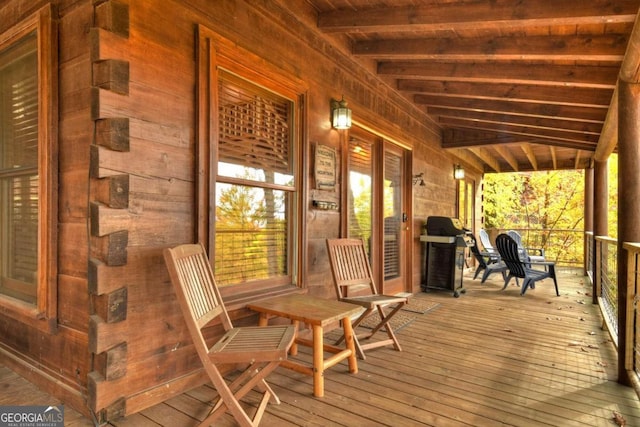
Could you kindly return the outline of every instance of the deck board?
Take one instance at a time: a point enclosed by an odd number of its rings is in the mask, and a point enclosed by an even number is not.
[[[416,319],[397,333],[404,351],[398,352],[389,347],[367,351],[367,361],[359,361],[359,374],[350,374],[345,361],[325,372],[325,398],[313,398],[312,378],[280,367],[268,379],[283,403],[268,406],[261,425],[296,426],[379,426],[419,425],[445,427],[472,426],[612,426],[614,410],[623,415],[628,426],[640,425],[640,402],[634,390],[616,383],[617,355],[611,340],[601,328],[602,322],[598,308],[591,304],[590,292],[583,277],[564,270],[560,275],[560,297],[556,297],[550,280],[539,283],[522,298],[514,285],[503,291],[499,277],[490,279],[483,285],[469,278],[465,279],[467,292],[458,298],[445,291],[422,293],[414,297],[435,300],[439,305],[424,314],[416,314]],[[211,386],[202,386],[139,413],[110,423],[112,427],[191,426],[203,419],[216,392]],[[6,368],[0,366],[0,404],[7,404],[58,403]],[[67,425],[93,425],[72,411],[68,411]],[[310,349],[301,347],[299,358],[311,361]],[[234,426],[232,418],[226,414],[217,426]],[[256,405],[257,397],[251,393],[246,399],[248,405]],[[330,332],[326,339],[338,338],[337,332]]]

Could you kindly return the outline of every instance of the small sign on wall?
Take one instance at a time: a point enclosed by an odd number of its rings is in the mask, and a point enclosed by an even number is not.
[[[325,190],[334,190],[336,183],[336,151],[331,147],[317,143],[315,147],[315,163],[314,168],[316,189]]]

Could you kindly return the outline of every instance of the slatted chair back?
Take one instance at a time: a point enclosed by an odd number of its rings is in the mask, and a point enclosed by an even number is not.
[[[543,280],[547,278],[552,278],[555,286],[556,295],[560,296],[555,269],[555,263],[544,261],[534,261],[522,258],[521,250],[515,240],[507,234],[500,234],[496,240],[496,245],[502,259],[509,269],[509,274],[505,280],[504,290],[506,288],[511,277],[515,277],[517,282],[519,278],[523,280],[521,295],[524,295],[527,289],[535,287],[535,282]],[[533,267],[544,267],[544,270],[537,269]]]
[[[517,243],[510,235],[502,233],[496,239],[496,246],[502,260],[507,266],[512,277],[521,278],[525,278],[526,273],[525,269],[526,267],[520,257],[520,251]]]
[[[485,252],[492,253],[496,253],[497,251],[493,246],[490,239],[489,235],[485,229],[480,229],[479,234],[479,238]]]
[[[544,249],[542,248],[529,248],[525,247],[523,241],[522,237],[520,233],[514,230],[510,230],[506,233],[517,243],[520,253],[520,255],[523,260],[527,260],[537,262],[545,262]]]
[[[372,294],[373,295],[377,294],[377,290],[375,285],[364,242],[362,239],[343,238],[343,239],[328,239],[330,263],[337,295],[340,300],[348,296]]]
[[[213,276],[211,271],[209,262],[204,249],[199,243],[192,245],[182,245],[170,250],[172,262],[168,265],[169,271],[183,287],[183,291],[176,294],[183,309],[187,309],[194,319],[194,326],[200,330],[218,316],[225,330],[230,330],[233,326],[228,314],[224,306]]]

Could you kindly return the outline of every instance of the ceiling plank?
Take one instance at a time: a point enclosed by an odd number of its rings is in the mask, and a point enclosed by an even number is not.
[[[598,35],[586,34],[580,35],[502,37],[442,38],[364,40],[354,43],[352,53],[357,56],[373,57],[379,60],[401,59],[456,60],[549,60],[572,61],[611,61],[619,64],[623,59],[627,43],[627,36],[623,34],[604,34]]]
[[[598,123],[561,119],[557,119],[554,117],[537,117],[520,114],[514,114],[499,112],[489,112],[470,110],[463,110],[450,108],[432,107],[427,107],[427,113],[434,118],[441,117],[452,117],[471,120],[514,124],[532,127],[549,128],[561,128],[569,130],[593,134],[599,134],[602,127],[602,123]]]
[[[626,22],[634,22],[638,9],[637,1],[623,0],[614,2],[603,0],[565,0],[553,2],[542,2],[535,0],[512,0],[500,2],[474,2],[431,4],[426,6],[385,7],[368,9],[356,8],[333,10],[320,13],[318,17],[318,27],[324,32],[371,32],[432,30],[492,29],[499,25],[509,25],[517,27],[555,25],[561,20],[574,25],[580,24]]]
[[[619,66],[611,65],[604,65],[596,67],[581,65],[532,64],[509,62],[469,63],[434,61],[380,61],[377,67],[378,74],[389,77],[440,80],[463,81],[469,82],[486,83],[535,84],[541,85],[572,86],[591,88],[597,88],[614,89],[619,70]]]
[[[411,79],[398,79],[396,88],[401,91],[454,96],[458,95],[471,97],[509,99],[514,101],[547,102],[563,105],[578,105],[595,107],[608,108],[613,94],[613,89],[603,89],[561,86],[543,86],[531,84],[519,85],[504,83],[483,83],[452,81],[420,80]]]
[[[561,127],[554,128],[522,125],[518,123],[497,122],[486,120],[469,120],[464,118],[450,117],[441,117],[439,123],[449,127],[455,127],[485,129],[487,130],[499,128],[502,132],[523,135],[535,135],[544,138],[559,139],[574,142],[591,144],[595,147],[599,138],[599,133],[578,132],[565,129]]]
[[[443,141],[441,145],[444,149],[451,148],[468,148],[478,146],[502,144],[536,144],[540,145],[551,146],[588,151],[593,151],[597,148],[595,143],[588,144],[541,138],[537,135],[526,135],[498,133],[492,129],[464,128],[466,129],[447,129],[443,130]]]
[[[557,141],[559,145],[591,151],[596,149],[598,137],[589,138],[572,135],[568,136],[560,133],[560,130],[552,130],[544,131],[534,130],[524,127],[508,127],[505,125],[500,125],[500,131],[507,134],[519,135],[546,141]],[[465,121],[453,119],[446,119],[443,124],[453,127],[473,129],[488,131],[495,131],[496,127],[476,122]]]
[[[564,120],[585,121],[596,123],[603,123],[606,116],[606,110],[599,108],[545,104],[539,104],[516,102],[508,100],[503,100],[468,98],[459,97],[455,98],[445,96],[417,94],[413,97],[414,103],[428,107],[446,107],[464,109],[472,109],[477,111],[496,112],[508,111],[517,114],[521,114],[538,117],[545,117],[549,116]]]

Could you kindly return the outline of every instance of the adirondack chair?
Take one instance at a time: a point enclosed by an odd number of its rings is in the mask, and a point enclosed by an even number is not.
[[[521,295],[525,294],[527,288],[534,287],[535,282],[549,278],[553,279],[557,296],[560,296],[559,292],[555,270],[555,262],[535,262],[522,259],[517,242],[507,234],[503,233],[496,238],[496,245],[502,260],[507,265],[509,272],[502,290],[506,289],[511,278],[522,279],[523,281]],[[541,265],[546,268],[543,270],[532,268],[537,265]]]
[[[524,246],[521,235],[517,231],[513,230],[509,230],[507,233],[517,244],[523,259],[527,259],[533,262],[546,262],[544,248],[528,248]]]
[[[279,399],[264,379],[282,362],[287,359],[288,352],[294,341],[296,330],[293,325],[237,328],[233,327],[220,295],[204,248],[199,244],[187,244],[164,250],[164,258],[185,320],[196,350],[207,374],[219,394],[219,398],[209,414],[200,425],[211,425],[228,410],[240,426],[257,426],[270,399],[275,403],[279,403]],[[226,333],[212,346],[207,345],[202,330],[215,319],[219,319]],[[252,419],[239,402],[252,388],[262,393],[262,397]],[[242,372],[229,384],[221,374],[222,365],[234,365]]]
[[[484,271],[481,281],[481,284],[485,282],[492,273],[501,273],[503,280],[506,280],[506,273],[508,269],[505,263],[500,260],[495,262],[496,255],[485,252],[479,250],[475,236],[471,235],[473,240],[473,244],[470,249],[476,260],[478,265],[474,274],[473,279],[476,279],[480,272]]]
[[[341,238],[339,239],[327,239],[326,243],[328,250],[331,269],[338,300],[362,306],[364,311],[352,323],[354,331],[363,320],[369,316],[379,315],[379,322],[367,333],[354,333],[354,339],[357,353],[360,358],[365,359],[364,350],[383,346],[392,345],[396,350],[401,351],[401,347],[395,335],[389,322],[408,301],[408,297],[402,296],[381,295],[377,292],[363,239],[357,239]],[[387,339],[375,341],[371,340],[363,344],[361,340],[368,340],[381,330],[386,331]],[[394,307],[385,313],[385,307]]]
[[[483,252],[487,253],[490,257],[490,262],[497,262],[500,258],[497,250],[493,246],[489,236],[485,229],[480,229],[479,234],[479,238],[483,248]]]

